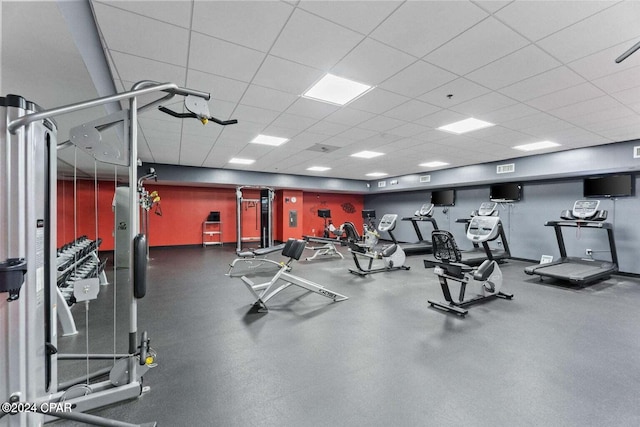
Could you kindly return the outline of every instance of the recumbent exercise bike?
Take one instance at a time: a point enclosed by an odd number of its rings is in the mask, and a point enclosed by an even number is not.
[[[495,298],[512,299],[513,295],[501,291],[502,283],[502,273],[496,261],[492,260],[486,260],[476,269],[468,265],[461,263],[461,254],[453,236],[448,230],[433,230],[432,235],[433,255],[437,261],[424,260],[425,268],[435,267],[434,272],[438,277],[446,302],[428,300],[430,306],[459,315],[463,317],[469,312],[464,308],[473,304]],[[465,299],[466,289],[469,283],[479,284],[480,292],[475,296],[469,299]],[[460,283],[458,300],[454,300],[447,280],[452,280]]]

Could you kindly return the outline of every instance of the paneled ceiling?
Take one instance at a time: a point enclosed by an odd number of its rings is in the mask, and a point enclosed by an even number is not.
[[[366,173],[381,172],[394,176],[435,170],[418,164],[433,161],[449,162],[448,168],[541,153],[517,151],[511,147],[548,139],[561,145],[541,152],[573,149],[640,138],[640,51],[618,64],[613,60],[640,40],[640,1],[197,1],[91,1],[93,11],[116,90],[128,90],[138,80],[170,81],[182,86],[210,92],[209,111],[219,119],[237,119],[240,123],[227,127],[173,118],[155,110],[140,117],[140,157],[146,162],[369,180]],[[29,5],[3,2],[3,27],[19,28],[26,21],[35,27],[28,37],[35,46],[11,46],[17,57],[45,50],[56,70],[39,74],[13,66],[9,79],[19,88],[35,80],[46,83],[51,94],[40,94],[53,106],[97,96],[68,32],[69,24],[58,16],[55,3],[46,3],[34,16],[12,13],[13,21],[7,23],[7,13]],[[374,86],[368,93],[342,107],[300,97],[327,72]],[[456,136],[435,128],[470,116],[495,123],[494,127]],[[248,143],[259,133],[291,139],[279,148]],[[349,156],[361,150],[381,151],[385,155],[369,160]],[[227,163],[233,157],[256,159],[253,165],[241,166]],[[328,172],[308,172],[309,166],[328,166]],[[336,148],[328,153],[317,151],[317,144]],[[3,28],[3,51],[8,40]],[[28,67],[28,57],[18,60]],[[21,41],[9,35],[9,43]]]

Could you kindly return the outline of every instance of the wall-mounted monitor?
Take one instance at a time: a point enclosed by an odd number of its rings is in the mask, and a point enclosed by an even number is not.
[[[372,209],[364,209],[360,212],[362,213],[362,218],[365,219],[376,218],[376,211]]]
[[[502,183],[500,184],[495,184],[490,186],[490,200],[500,202],[510,202],[517,201],[521,200],[522,194],[522,185],[518,183]]]
[[[451,206],[455,205],[455,190],[435,190],[437,191],[432,191],[431,196],[430,203],[436,206]]]
[[[598,177],[593,177],[585,178],[583,182],[583,193],[584,197],[618,197],[633,196],[633,176],[630,174],[621,174],[619,175],[610,175]]]
[[[318,209],[317,211],[318,217],[323,218],[331,218],[331,213],[330,209]]]

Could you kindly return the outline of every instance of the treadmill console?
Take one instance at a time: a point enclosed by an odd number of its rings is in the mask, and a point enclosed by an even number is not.
[[[474,242],[483,242],[492,240],[496,238],[499,232],[499,228],[500,218],[496,216],[482,216],[478,215],[471,219],[467,232],[467,238]]]
[[[420,209],[421,210],[416,211],[415,215],[417,216],[424,217],[431,216],[433,212],[434,206],[433,204],[429,203],[425,204],[423,204]]]
[[[477,215],[482,216],[493,216],[496,211],[497,206],[497,202],[485,202],[481,203],[480,207],[477,212]]]
[[[385,214],[380,221],[378,228],[379,231],[389,231],[394,229],[396,224],[397,216],[399,215],[395,214]]]
[[[596,216],[598,209],[600,201],[596,200],[579,200],[575,202],[571,213],[574,218],[579,219],[588,219]]]

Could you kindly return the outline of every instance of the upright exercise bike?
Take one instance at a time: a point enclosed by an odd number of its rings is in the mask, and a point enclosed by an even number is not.
[[[451,312],[463,317],[468,313],[467,306],[494,298],[512,299],[513,295],[501,291],[502,283],[502,274],[497,262],[493,260],[485,260],[477,269],[461,262],[461,254],[451,233],[444,230],[433,230],[432,237],[433,253],[436,261],[424,260],[425,268],[435,267],[434,272],[438,277],[446,302],[441,302],[429,300],[430,306],[446,311]],[[461,283],[457,301],[453,298],[448,283],[449,279]],[[479,287],[479,291],[473,298],[465,299],[467,287],[470,283]]]

